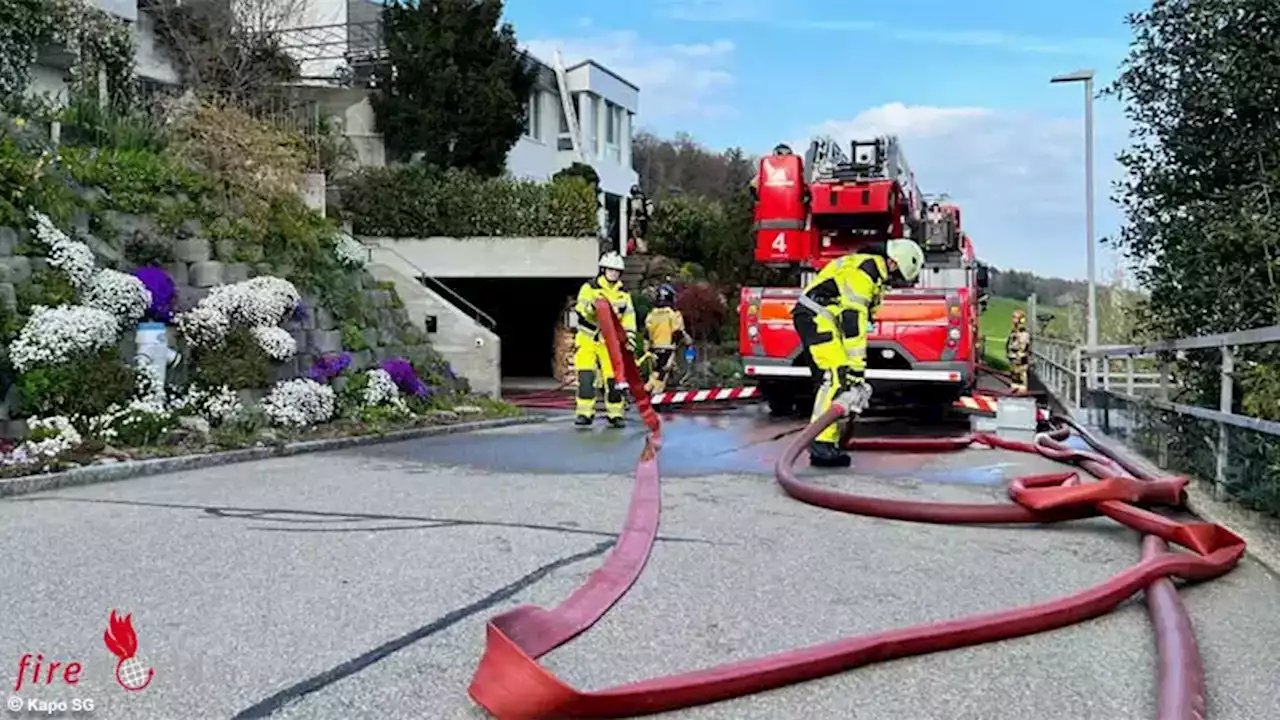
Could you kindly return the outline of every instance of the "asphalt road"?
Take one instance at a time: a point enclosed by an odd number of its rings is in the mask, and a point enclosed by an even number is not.
[[[0,655],[13,691],[22,654],[84,665],[79,684],[30,685],[7,695],[50,700],[94,699],[93,718],[399,718],[464,720],[485,718],[464,693],[481,651],[485,618],[518,604],[556,605],[596,567],[623,518],[642,429],[580,431],[559,422],[139,479],[0,501],[0,615]],[[997,529],[916,525],[834,514],[790,501],[773,486],[770,468],[791,423],[771,422],[753,409],[730,414],[673,417],[661,461],[665,479],[662,537],[638,585],[598,626],[545,660],[562,678],[580,688],[598,688],[863,633],[1044,600],[1092,585],[1137,560],[1136,535],[1102,519],[1046,529]],[[1035,637],[880,665],[752,697],[663,716],[688,720],[1146,718],[1154,716],[1154,645],[1141,598],[1104,619]],[[1210,717],[1228,720],[1280,718],[1275,679],[1280,676],[1280,581],[1248,559],[1223,579],[1183,590],[1208,667]],[[1005,478],[1055,467],[1038,457],[976,449],[953,455],[861,455],[855,472],[826,473],[829,482],[871,493],[972,502],[1002,497]],[[141,662],[157,670],[153,683],[141,692],[125,693],[111,679],[115,661],[101,639],[111,608],[132,613]]]

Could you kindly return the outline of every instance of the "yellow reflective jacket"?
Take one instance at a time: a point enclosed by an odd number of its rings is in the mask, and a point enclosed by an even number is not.
[[[575,306],[578,326],[578,335],[594,341],[600,339],[598,322],[594,303],[599,298],[605,298],[612,306],[628,336],[634,336],[637,330],[636,315],[631,295],[623,289],[622,281],[611,283],[602,275],[585,282],[580,288]]]
[[[847,309],[868,313],[880,304],[889,274],[885,259],[877,255],[856,253],[845,256],[826,265],[804,289],[799,305],[819,314],[819,307],[825,309],[833,316],[837,316]]]
[[[683,315],[678,310],[668,307],[658,307],[651,310],[646,317],[646,329],[650,346],[659,349],[668,349],[673,348],[675,339],[685,332]]]

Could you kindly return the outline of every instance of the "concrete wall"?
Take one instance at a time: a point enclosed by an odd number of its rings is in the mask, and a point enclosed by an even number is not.
[[[500,398],[501,372],[501,342],[498,336],[417,279],[423,272],[396,253],[386,248],[375,246],[371,248],[371,262],[365,269],[376,281],[393,283],[413,326],[424,328],[429,317],[436,317],[436,331],[429,336],[433,349],[449,362],[457,374],[468,379],[473,392]]]
[[[180,80],[179,72],[168,50],[157,38],[155,32],[155,21],[151,14],[144,11],[138,14],[137,22],[134,26],[135,34],[135,51],[136,75],[167,84],[177,84]]]
[[[36,64],[31,69],[28,93],[34,97],[47,96],[61,105],[67,101],[68,85],[69,76],[67,70],[43,64]]]
[[[530,118],[526,126],[526,135],[520,138],[508,154],[507,169],[515,177],[528,180],[547,181],[561,168],[555,144],[558,134],[559,96],[544,89],[536,89],[530,101]]]
[[[298,61],[300,74],[304,78],[334,78],[347,63],[341,56],[346,52],[349,35],[348,16],[348,0],[305,0],[296,14],[279,20],[278,29],[282,31],[308,29],[306,34],[286,35],[283,44],[291,56]]]
[[[633,114],[639,112],[639,89],[628,81],[594,61],[587,60],[566,69],[566,79],[571,93],[587,92],[621,106]]]
[[[498,344],[491,344],[493,363],[484,363],[485,352],[475,349],[475,335],[462,335],[464,330],[445,306],[431,305],[429,314],[440,316],[442,333],[424,339],[422,307],[410,308],[410,297],[415,297],[412,280],[405,296],[400,303],[377,281],[393,279],[368,273],[361,277],[361,302],[368,321],[361,331],[366,349],[353,350],[353,366],[362,370],[390,357],[425,358],[435,352],[453,362],[455,373],[470,380],[469,373],[477,372],[477,391],[497,392]],[[178,239],[161,230],[150,218],[109,211],[103,219],[123,237],[142,237],[155,244],[171,246],[176,260],[165,267],[176,283],[178,310],[183,311],[195,305],[218,285],[276,273],[262,257],[251,263],[236,261],[234,242],[206,240],[202,228],[194,227],[194,237]],[[304,296],[305,316],[287,321],[284,326],[297,341],[298,355],[275,366],[273,382],[305,375],[318,355],[343,351],[343,334],[338,322],[317,297]],[[17,255],[24,242],[26,230],[0,226],[0,307],[9,312],[16,308],[18,293],[36,280],[32,275],[48,268],[46,257]],[[116,262],[122,259],[113,245],[92,235],[87,214],[78,216],[73,234],[91,247],[101,260]],[[8,423],[17,391],[11,387],[5,397],[0,397],[0,437],[20,436],[22,427]],[[445,355],[444,348],[434,348],[424,342],[432,339],[473,351],[468,354]],[[131,332],[121,340],[125,358],[133,357]]]
[[[502,278],[588,278],[596,274],[599,257],[599,244],[596,238],[453,238],[437,237],[421,239],[411,238],[377,238],[365,237],[360,240],[369,246],[389,248],[413,266],[423,269],[423,273],[436,278]]]
[[[137,21],[139,13],[137,0],[90,0],[89,4],[111,14],[115,15],[127,21]]]

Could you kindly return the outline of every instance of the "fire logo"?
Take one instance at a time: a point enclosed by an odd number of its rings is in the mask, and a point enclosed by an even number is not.
[[[104,641],[107,647],[118,659],[115,671],[115,680],[125,691],[136,692],[146,688],[154,677],[155,671],[151,668],[145,668],[136,656],[138,643],[136,634],[132,626],[131,614],[119,618],[114,608],[110,615],[108,628],[104,633]]]

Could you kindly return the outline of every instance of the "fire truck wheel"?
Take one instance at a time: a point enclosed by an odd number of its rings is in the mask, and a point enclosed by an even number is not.
[[[795,390],[781,383],[763,382],[759,384],[761,393],[769,408],[771,417],[786,417],[795,414],[797,410],[797,398]]]

